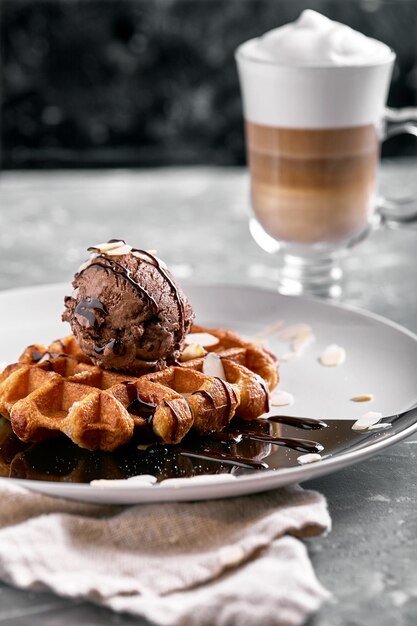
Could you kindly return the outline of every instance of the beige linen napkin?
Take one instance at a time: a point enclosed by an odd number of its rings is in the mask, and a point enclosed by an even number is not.
[[[56,499],[30,492],[6,480],[0,480],[0,580],[22,588],[48,590],[63,596],[83,598],[115,610],[143,616],[159,625],[174,626],[290,626],[302,624],[308,615],[317,610],[328,594],[317,580],[304,545],[298,538],[317,535],[331,529],[325,500],[320,494],[296,487],[231,499],[185,503],[147,504],[124,507],[93,505]]]

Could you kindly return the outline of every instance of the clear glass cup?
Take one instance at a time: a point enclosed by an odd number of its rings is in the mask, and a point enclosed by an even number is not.
[[[266,251],[280,256],[279,289],[282,293],[294,295],[305,293],[335,298],[340,295],[342,272],[339,263],[341,256],[365,237],[381,217],[402,222],[417,219],[417,199],[410,197],[400,202],[384,200],[378,196],[378,170],[381,142],[394,135],[408,133],[417,136],[417,126],[410,122],[417,119],[417,109],[388,110],[385,105],[395,58],[394,51],[377,63],[358,66],[286,66],[252,57],[246,42],[237,49],[236,56],[243,101],[246,143],[251,185],[251,204],[250,231],[256,242]]]

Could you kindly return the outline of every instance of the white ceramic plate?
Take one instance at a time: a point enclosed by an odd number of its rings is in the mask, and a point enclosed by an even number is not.
[[[204,499],[235,496],[266,490],[329,473],[377,453],[415,431],[417,427],[417,412],[406,412],[417,404],[415,373],[417,366],[417,337],[405,329],[378,316],[315,300],[285,297],[273,292],[259,289],[227,286],[199,287],[188,287],[187,292],[196,312],[197,323],[208,326],[230,328],[248,336],[254,336],[267,326],[281,320],[287,325],[310,324],[316,338],[301,355],[281,364],[280,388],[294,395],[295,403],[290,407],[277,408],[270,413],[326,419],[331,427],[325,433],[290,430],[291,435],[321,441],[325,447],[322,461],[301,466],[297,462],[298,453],[271,445],[261,456],[272,470],[230,472],[230,467],[222,473],[162,482],[155,485],[127,481],[109,482],[105,487],[75,482],[66,482],[65,476],[59,480],[37,480],[6,477],[1,480],[14,480],[28,488],[52,495],[94,502],[127,503]],[[0,329],[1,361],[13,362],[30,343],[46,343],[69,332],[69,327],[60,322],[64,295],[69,291],[67,286],[52,285],[0,292]],[[382,412],[384,416],[405,413],[392,420],[392,428],[383,431],[361,434],[351,431],[352,421],[369,410]],[[317,360],[324,347],[335,342],[346,349],[346,361],[338,367],[323,367]],[[289,351],[289,344],[277,335],[267,337],[269,346],[279,357]],[[361,404],[352,402],[349,398],[359,394],[373,394],[373,401]]]

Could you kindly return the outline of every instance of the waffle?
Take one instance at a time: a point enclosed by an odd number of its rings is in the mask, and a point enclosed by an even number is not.
[[[261,348],[244,340],[231,331],[194,327],[192,332],[208,332],[218,338],[218,343],[206,349],[218,353],[224,370],[224,379],[204,373],[204,357],[196,358],[153,373],[137,376],[101,369],[82,354],[73,336],[65,337],[54,342],[48,347],[37,344],[28,347],[20,357],[19,362],[8,366],[0,376],[0,414],[10,421],[14,432],[23,442],[40,442],[63,433],[79,446],[91,450],[112,451],[130,441],[135,434],[139,444],[154,440],[164,444],[178,444],[191,429],[200,435],[205,435],[225,428],[235,414],[246,420],[251,420],[268,410],[268,392],[278,383],[277,365],[269,354]]]

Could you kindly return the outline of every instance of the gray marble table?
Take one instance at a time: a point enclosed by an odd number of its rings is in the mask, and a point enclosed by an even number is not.
[[[130,171],[2,173],[0,180],[0,289],[68,280],[85,256],[85,248],[93,243],[116,237],[125,238],[144,248],[156,248],[180,280],[202,283],[222,282],[263,285],[273,289],[276,283],[276,260],[261,251],[251,239],[247,226],[248,181],[244,169],[188,169]],[[326,494],[333,520],[333,529],[330,536],[309,541],[309,549],[319,578],[334,596],[310,622],[310,626],[400,626],[417,625],[417,435],[362,463],[307,484]],[[417,226],[411,225],[401,229],[378,229],[343,262],[346,276],[343,301],[382,314],[417,332]],[[0,584],[0,626],[79,626],[146,624],[145,620],[112,613],[81,601],[70,601],[47,594],[22,591]],[[400,195],[406,187],[417,189],[417,160],[384,163],[381,174],[381,187]]]

